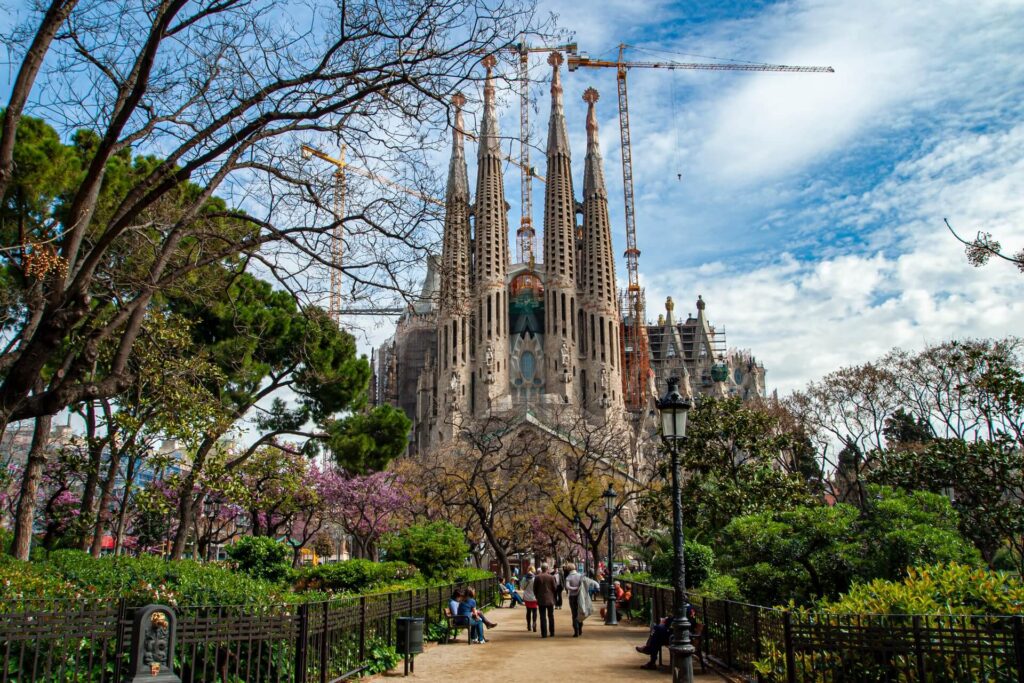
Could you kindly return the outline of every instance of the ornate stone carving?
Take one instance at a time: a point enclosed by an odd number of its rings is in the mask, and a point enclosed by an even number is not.
[[[149,605],[137,609],[133,621],[132,642],[133,646],[130,669],[131,673],[127,679],[128,683],[135,683],[143,681],[155,681],[159,683],[180,683],[180,679],[173,672],[172,667],[174,656],[175,634],[175,617],[171,608],[161,605]]]

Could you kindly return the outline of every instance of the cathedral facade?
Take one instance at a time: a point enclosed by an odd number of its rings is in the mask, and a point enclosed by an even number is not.
[[[573,186],[572,165],[561,78],[562,54],[553,51],[547,62],[552,66],[551,101],[546,153],[542,262],[512,263],[495,97],[492,56],[484,59],[486,74],[482,120],[478,138],[474,194],[469,184],[462,117],[463,96],[454,96],[455,123],[445,202],[444,232],[440,259],[430,259],[421,298],[399,320],[394,337],[376,351],[372,393],[374,402],[400,405],[414,421],[411,450],[425,450],[452,439],[465,427],[489,415],[543,416],[546,411],[567,407],[599,424],[627,421],[622,382],[623,345],[606,190],[595,109],[599,94],[592,88],[582,94],[589,107],[586,119],[587,142],[581,202]],[[675,370],[685,377],[704,368],[698,363],[679,363],[667,344],[678,344],[678,360],[686,357],[683,340],[652,344],[651,383]],[[647,326],[647,333],[675,330],[682,336],[685,327],[660,320],[661,326]]]

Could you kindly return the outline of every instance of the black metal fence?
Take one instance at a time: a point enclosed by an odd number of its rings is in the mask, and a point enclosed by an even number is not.
[[[374,648],[394,643],[395,621],[398,616],[423,616],[429,624],[441,621],[454,585],[435,587],[301,604],[213,606],[177,606],[177,642],[174,670],[184,683],[260,683],[265,682],[328,683],[347,679],[365,670],[374,658]],[[135,607],[120,600],[87,600],[0,602],[0,683],[58,682],[93,683],[120,683],[126,671],[131,643],[131,626]],[[497,591],[497,580],[488,579],[458,585],[474,587],[483,605],[492,602]]]
[[[978,680],[989,683],[1024,683],[1024,616],[902,615],[837,615],[811,611],[775,609],[731,601],[692,597],[698,623],[704,624],[701,652],[731,670],[746,675],[747,679],[767,683],[959,683]],[[650,608],[651,619],[672,614],[675,608],[672,589],[633,582],[633,596]]]

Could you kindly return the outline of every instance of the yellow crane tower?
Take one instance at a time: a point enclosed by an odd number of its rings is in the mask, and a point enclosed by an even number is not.
[[[643,318],[643,298],[638,279],[638,259],[640,252],[637,245],[626,73],[631,68],[648,68],[674,70],[696,70],[760,72],[833,73],[833,67],[795,66],[750,63],[701,63],[630,61],[623,59],[627,44],[620,44],[617,61],[592,59],[584,53],[572,52],[568,58],[568,70],[574,71],[580,68],[612,68],[617,69],[618,96],[627,246],[625,253],[628,275],[626,310],[623,316],[624,335],[623,370],[623,391],[627,408],[638,412],[646,407],[649,366],[645,324]]]
[[[340,324],[340,318],[343,313],[365,313],[375,314],[377,309],[366,309],[366,311],[345,311],[342,306],[342,251],[344,234],[343,221],[346,210],[347,171],[351,172],[438,206],[444,207],[443,201],[402,185],[365,169],[351,165],[345,161],[345,146],[341,147],[339,158],[335,158],[316,148],[303,144],[301,148],[302,157],[306,159],[315,157],[334,165],[333,211],[336,222],[331,242],[331,262],[328,312],[334,320]]]

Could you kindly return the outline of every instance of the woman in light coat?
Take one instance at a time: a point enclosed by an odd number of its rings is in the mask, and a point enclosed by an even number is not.
[[[538,604],[534,589],[535,568],[531,566],[521,580],[519,585],[526,608],[526,618],[528,631],[536,632],[537,628],[538,612]]]
[[[594,611],[593,602],[591,596],[591,591],[600,588],[600,584],[594,580],[586,576],[581,576],[580,589],[576,598],[578,602],[577,617],[579,624],[578,630],[581,637],[583,623]]]

